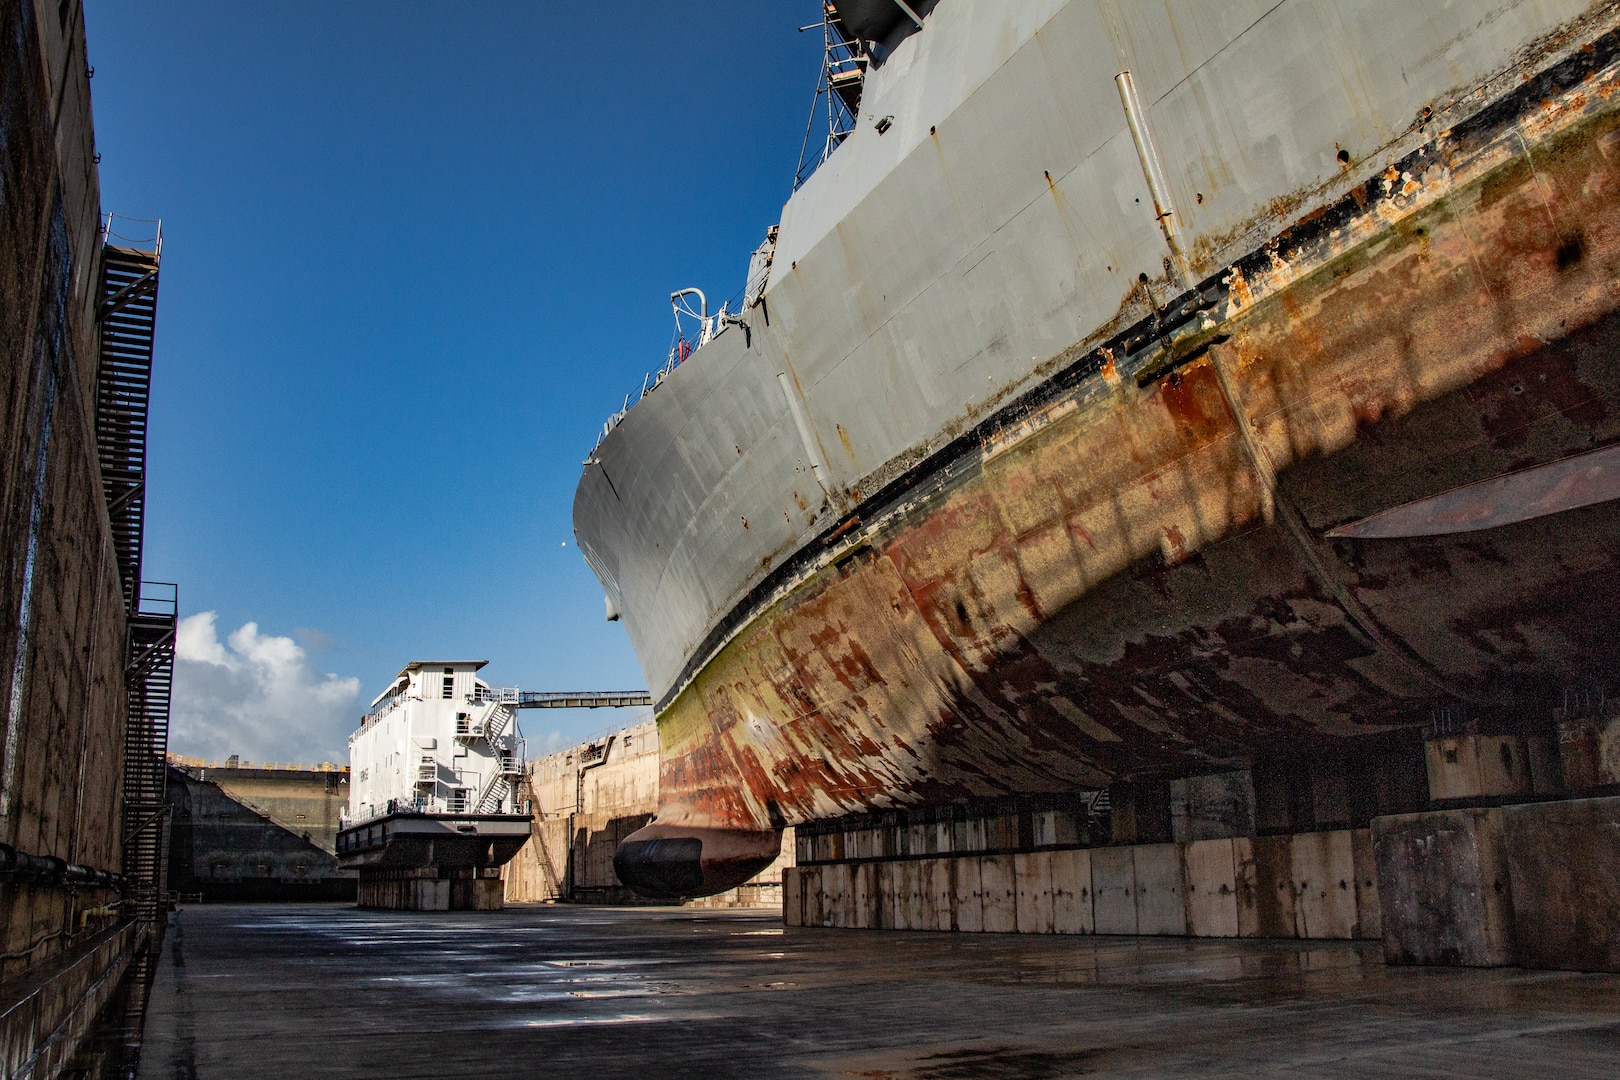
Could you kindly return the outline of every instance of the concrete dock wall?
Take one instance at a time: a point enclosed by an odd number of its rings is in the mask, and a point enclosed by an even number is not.
[[[782,870],[785,925],[978,932],[1330,939],[1380,938],[1380,903],[1368,829],[1262,837],[1243,837],[1166,843],[977,854],[941,854],[802,864]]]
[[[1390,963],[1523,967],[1620,972],[1620,798],[1612,796],[1489,807],[1447,809],[1375,820],[1373,827],[1378,876],[1383,885],[1385,956]]]
[[[179,893],[200,896],[204,901],[351,900],[355,898],[355,873],[339,869],[334,851],[340,811],[347,801],[349,776],[346,768],[256,768],[251,765],[209,766],[198,764],[170,765],[166,798],[172,814],[169,873],[169,886]]]
[[[69,1063],[74,1049],[113,994],[139,950],[155,947],[144,925],[127,920],[79,943],[39,966],[0,1007],[0,1075],[10,1078],[56,1076]]]
[[[124,615],[96,457],[93,389],[96,363],[94,306],[99,274],[99,206],[82,21],[76,6],[10,2],[0,6],[0,242],[0,507],[0,817],[0,840],[22,851],[101,869],[120,870],[120,800],[124,714]],[[81,930],[81,913],[103,909],[112,897],[0,882],[0,981],[7,981],[71,945]]]
[[[100,871],[122,871],[122,798],[126,621],[97,454],[95,401],[101,249],[99,192],[83,19],[79,3],[9,0],[0,5],[0,726],[0,842],[24,854]],[[67,885],[60,875],[20,875],[0,872],[0,1002],[5,1076],[53,1076],[130,957],[139,936],[112,888]]]
[[[527,778],[534,814],[534,831],[529,842],[504,868],[508,902],[566,901],[602,903],[629,903],[638,901],[617,879],[612,862],[617,843],[650,821],[658,806],[659,742],[656,723],[650,720],[533,762]],[[694,907],[770,907],[781,903],[782,867],[794,861],[793,829],[785,832],[782,858],[739,888],[691,902]]]
[[[497,911],[503,909],[504,885],[496,868],[459,871],[450,871],[433,868],[369,871],[358,883],[358,906],[364,908],[419,911]]]

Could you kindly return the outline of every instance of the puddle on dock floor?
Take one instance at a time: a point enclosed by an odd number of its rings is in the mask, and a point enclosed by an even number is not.
[[[991,936],[796,929],[776,934],[777,916],[735,912],[523,906],[496,913],[380,913],[340,906],[194,906],[177,913],[152,989],[138,1075],[144,1078],[365,1077],[409,1078],[483,1074],[613,1077],[857,1077],[928,1080],[1114,1076],[1374,1076],[1611,1077],[1620,1058],[1620,977],[1527,971],[1387,968],[1376,946],[1341,943]]]

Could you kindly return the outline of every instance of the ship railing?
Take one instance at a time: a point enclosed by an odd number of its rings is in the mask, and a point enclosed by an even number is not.
[[[635,404],[661,385],[676,369],[696,355],[700,349],[732,326],[742,324],[743,301],[750,295],[750,284],[745,280],[744,286],[725,302],[713,316],[708,313],[706,297],[700,290],[693,288],[678,290],[670,296],[675,315],[675,330],[664,366],[646,374],[639,390],[625,396],[620,410],[608,417],[593,447],[591,458],[614,427],[623,422]],[[696,322],[696,340],[689,339],[682,321],[683,316]],[[700,309],[694,312],[684,300],[692,294],[700,298]],[[766,243],[774,252],[775,232],[774,225]],[[750,275],[754,273],[755,263],[751,260]],[[756,251],[753,259],[758,260],[760,252]]]
[[[351,814],[346,807],[340,808],[340,829],[348,829],[396,813],[432,813],[442,809],[438,799],[430,797],[418,796],[413,798],[392,798],[379,805],[364,804],[358,814]]]
[[[521,692],[520,687],[492,687],[480,685],[474,694],[467,698],[468,702],[474,704],[486,702],[509,705],[519,703]]]
[[[412,698],[407,692],[402,692],[386,700],[361,717],[360,731],[364,731],[381,719],[390,712]]]

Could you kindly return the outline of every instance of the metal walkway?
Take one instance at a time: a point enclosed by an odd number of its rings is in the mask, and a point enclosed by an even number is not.
[[[532,709],[543,708],[588,708],[650,706],[654,703],[651,696],[647,691],[557,692],[543,692],[521,691],[516,702],[512,703],[516,708]]]

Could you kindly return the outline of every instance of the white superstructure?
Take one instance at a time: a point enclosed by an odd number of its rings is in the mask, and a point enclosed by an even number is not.
[[[526,813],[517,785],[524,765],[525,747],[516,720],[517,689],[493,688],[475,676],[487,661],[411,661],[390,686],[373,701],[358,730],[349,737],[351,775],[350,798],[345,825],[354,825],[389,814],[494,815]]]

